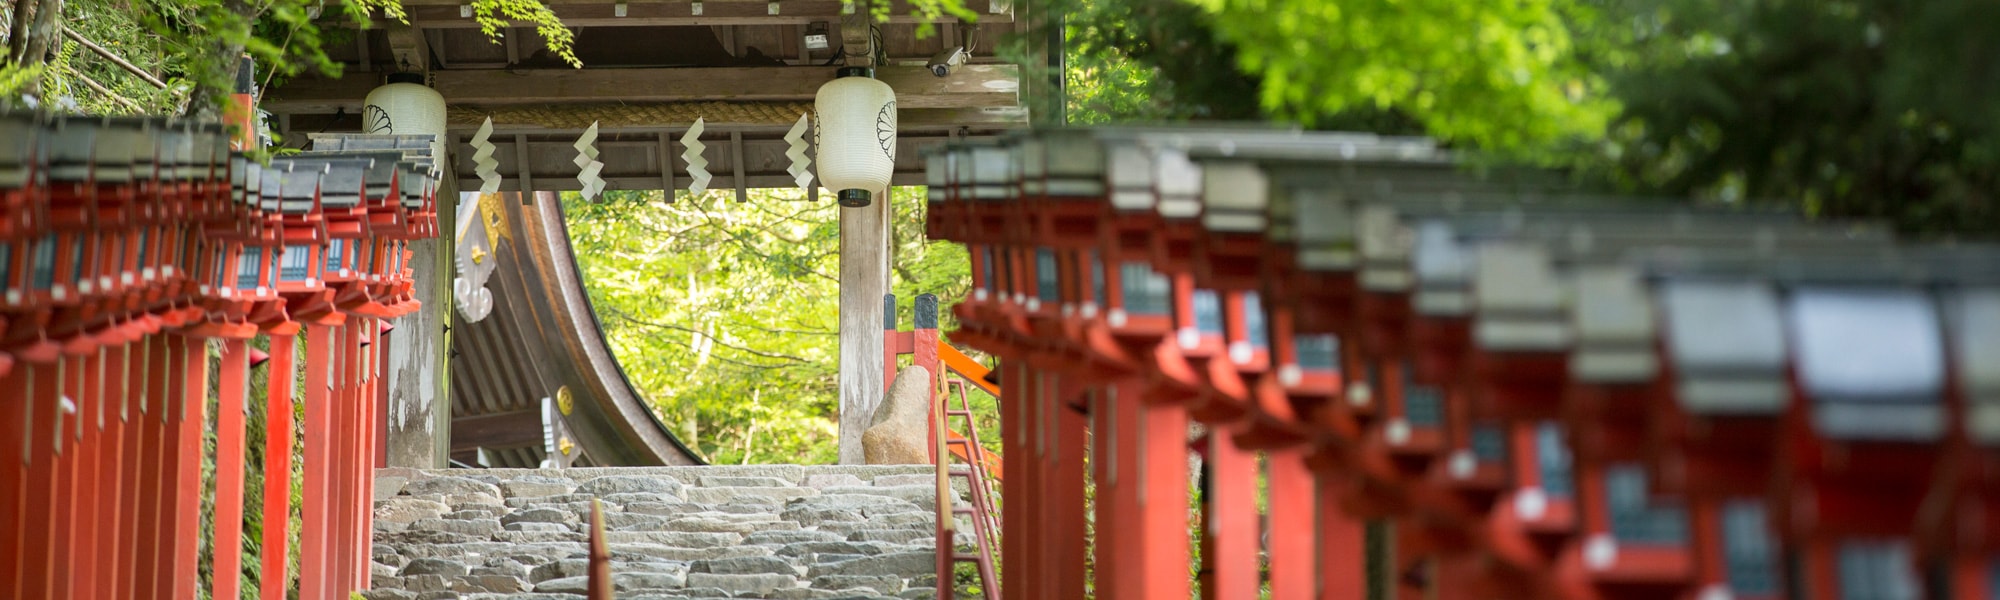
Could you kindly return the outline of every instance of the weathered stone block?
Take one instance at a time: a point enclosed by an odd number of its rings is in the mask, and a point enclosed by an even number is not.
[[[742,574],[781,574],[789,576],[799,576],[801,570],[788,560],[772,556],[757,556],[723,559],[699,560],[691,562],[690,572],[699,573]]]
[[[598,477],[581,483],[574,491],[579,494],[604,495],[628,493],[679,494],[684,486],[678,481],[673,479],[654,477],[610,475]]]
[[[839,541],[844,540],[845,536],[832,532],[808,530],[787,531],[783,530],[757,532],[747,535],[744,540],[744,544],[783,545],[816,541]]]
[[[447,533],[477,537],[486,537],[502,531],[499,519],[428,519],[417,521],[411,524],[412,530],[417,530]]]
[[[817,495],[818,491],[810,488],[790,487],[714,487],[712,488],[692,488],[687,490],[684,497],[691,502],[706,504],[727,504],[744,497],[759,497],[776,499],[782,501]]]
[[[420,520],[440,518],[450,512],[450,507],[441,502],[431,500],[412,498],[393,498],[377,501],[373,509],[375,522],[389,522],[408,523]]]
[[[406,577],[421,575],[436,575],[448,577],[462,576],[468,574],[468,567],[463,563],[453,560],[438,558],[421,558],[413,560],[402,568],[399,575]]]
[[[500,518],[500,522],[504,524],[523,523],[540,523],[573,524],[579,521],[578,515],[565,510],[537,507],[514,511]]]
[[[817,577],[825,575],[893,575],[909,578],[935,572],[935,555],[931,552],[897,552],[824,565],[819,565],[812,568],[811,575]]]
[[[799,580],[793,576],[770,574],[734,574],[690,573],[687,577],[687,585],[691,587],[710,587],[725,590],[734,596],[743,596],[766,593],[779,589],[799,586]]]
[[[743,476],[703,476],[698,478],[699,485],[703,487],[789,487],[793,486],[793,482],[773,477]]]
[[[842,473],[838,474],[813,474],[807,476],[804,483],[805,487],[820,489],[831,487],[868,485],[868,482],[851,474]]]
[[[814,578],[810,585],[815,588],[830,590],[847,590],[857,588],[867,588],[878,594],[895,594],[903,591],[905,582],[902,578],[891,575],[828,575]]]
[[[531,475],[503,481],[498,486],[507,498],[529,498],[568,495],[577,487],[576,483],[567,479]]]
[[[471,495],[485,495],[497,499],[501,497],[501,490],[491,483],[468,477],[431,477],[420,479],[415,479],[406,484],[402,490],[404,494],[415,496],[432,494],[448,496]]]

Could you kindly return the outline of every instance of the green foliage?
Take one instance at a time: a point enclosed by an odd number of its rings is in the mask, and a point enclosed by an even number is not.
[[[489,38],[498,43],[502,37],[503,30],[512,26],[512,21],[524,21],[532,24],[543,39],[550,51],[574,67],[581,68],[583,63],[574,55],[574,32],[568,29],[548,6],[536,0],[474,0],[472,4],[474,16],[482,31]]]
[[[1235,45],[1241,66],[1261,77],[1261,104],[1277,115],[1311,124],[1354,111],[1396,111],[1421,124],[1427,133],[1449,141],[1469,142],[1491,151],[1523,151],[1576,138],[1599,136],[1616,107],[1604,99],[1602,81],[1573,52],[1571,20],[1593,16],[1587,2],[1571,0],[1532,0],[1520,2],[1464,2],[1457,0],[1192,0],[1204,8],[1219,38]]]
[[[1732,199],[1795,201],[1822,215],[1887,217],[1908,231],[1992,236],[2000,227],[2000,105],[1992,101],[2000,83],[2000,5],[1987,0],[1909,3],[1880,0],[1837,2],[1773,0],[1722,5],[1678,0],[1634,1],[1625,6],[1620,27],[1638,32],[1633,58],[1617,71],[1615,91],[1627,106],[1610,154],[1631,185],[1680,193],[1704,193]]]
[[[566,194],[569,232],[591,299],[611,345],[632,382],[688,445],[717,463],[832,463],[837,451],[838,275],[838,222],[834,203],[799,201],[797,191],[754,190],[750,202],[737,203],[716,192],[666,205],[657,194],[609,191],[604,202],[592,204]],[[900,188],[891,193],[897,216],[894,291],[907,300],[920,292],[937,293],[948,302],[966,292],[968,268],[963,247],[921,239],[920,194]]]

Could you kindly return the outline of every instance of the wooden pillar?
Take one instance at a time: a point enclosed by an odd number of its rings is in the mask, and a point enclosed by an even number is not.
[[[1121,415],[1133,423],[1139,450],[1134,466],[1139,492],[1136,501],[1138,538],[1132,543],[1135,559],[1131,562],[1143,586],[1134,597],[1145,598],[1183,599],[1190,597],[1191,587],[1187,572],[1190,561],[1187,523],[1189,511],[1189,485],[1188,416],[1185,408],[1179,404],[1147,405],[1142,401],[1143,385],[1132,380],[1121,394]]]
[[[307,329],[306,371],[304,397],[306,405],[304,419],[303,489],[300,556],[299,561],[301,600],[326,600],[331,598],[328,554],[330,501],[328,497],[330,422],[328,383],[329,379],[333,328],[323,325],[309,325]]]
[[[1347,514],[1341,508],[1342,479],[1324,472],[1315,472],[1315,479],[1317,514],[1315,524],[1319,568],[1318,599],[1323,600],[1342,600],[1365,597],[1367,593],[1366,523]]]
[[[839,374],[840,404],[839,463],[844,464],[863,464],[865,460],[861,439],[883,397],[883,341],[882,301],[889,288],[889,233],[891,209],[888,195],[884,189],[867,207],[839,208],[840,242],[840,301],[839,316],[840,353]]]
[[[1205,462],[1210,483],[1205,495],[1206,535],[1210,542],[1204,551],[1203,562],[1208,568],[1214,593],[1203,595],[1216,600],[1253,600],[1258,598],[1260,583],[1258,563],[1259,529],[1255,497],[1257,466],[1256,454],[1239,447],[1226,428],[1212,427],[1207,436],[1209,451]]]
[[[21,520],[23,542],[16,569],[22,579],[16,583],[20,592],[14,597],[29,598],[52,597],[52,575],[53,565],[52,538],[54,521],[56,473],[58,457],[53,437],[58,430],[58,384],[62,369],[57,363],[48,365],[23,365],[15,368],[28,370],[30,426],[28,430],[30,449],[25,477],[26,484],[21,505],[24,509]]]
[[[1315,507],[1314,481],[1304,462],[1306,448],[1297,446],[1266,453],[1269,507],[1267,527],[1271,599],[1276,600],[1313,600],[1316,590],[1315,531],[1305,525],[1313,522]]]
[[[1088,540],[1080,533],[1087,529],[1085,485],[1087,476],[1085,469],[1088,429],[1086,416],[1068,405],[1071,399],[1058,394],[1049,394],[1047,408],[1051,412],[1050,469],[1049,501],[1053,519],[1048,525],[1051,529],[1052,555],[1057,561],[1050,574],[1057,586],[1055,598],[1080,598],[1086,596],[1087,574],[1085,570]],[[1049,375],[1051,390],[1060,389],[1054,380],[1057,376]]]
[[[1002,580],[1000,588],[1002,600],[1020,600],[1028,597],[1026,573],[1029,569],[1028,554],[1027,488],[1031,459],[1026,442],[1026,398],[1032,397],[1030,389],[1031,381],[1017,360],[1011,357],[1003,357],[999,367],[1004,397],[998,403],[1002,449],[1001,454],[1006,475],[1001,481],[1001,546]]]
[[[212,558],[212,598],[240,598],[242,551],[242,518],[245,474],[244,467],[248,378],[248,345],[243,339],[228,339],[223,341],[220,370],[216,458]]]
[[[291,458],[294,435],[293,431],[296,334],[272,334],[270,338],[270,358],[267,364],[267,408],[261,554],[260,598],[283,598],[286,594],[289,536],[289,513]]]
[[[182,388],[178,390],[177,421],[174,434],[175,454],[175,493],[179,498],[174,505],[175,513],[171,518],[176,533],[171,542],[175,547],[171,587],[167,598],[193,598],[197,595],[199,561],[198,548],[201,483],[200,467],[203,455],[203,434],[205,427],[205,400],[208,387],[207,350],[204,340],[183,337],[176,342],[181,348]]]
[[[18,588],[20,580],[20,553],[27,543],[22,519],[26,510],[22,502],[28,486],[28,453],[22,450],[31,424],[31,407],[34,400],[28,385],[28,374],[33,367],[19,362],[0,377],[0,596],[22,597]]]
[[[165,474],[169,461],[170,387],[175,375],[172,365],[169,338],[163,334],[145,337],[143,408],[140,417],[142,433],[140,445],[144,448],[138,495],[142,501],[136,528],[139,537],[135,544],[137,551],[135,576],[139,584],[134,597],[144,600],[165,597],[158,583],[165,579],[168,537],[163,530],[162,519],[171,514],[172,496]]]
[[[73,521],[72,562],[67,566],[72,583],[71,591],[84,599],[98,597],[105,567],[102,550],[103,510],[107,497],[101,489],[101,474],[106,470],[102,423],[104,399],[101,393],[101,354],[94,350],[76,361],[83,367],[76,372],[77,382],[73,396],[77,403],[76,428],[76,465],[72,517]]]
[[[79,499],[86,490],[80,483],[79,471],[83,469],[78,425],[85,399],[81,396],[83,361],[77,358],[61,357],[59,361],[58,425],[54,438],[57,444],[56,523],[54,531],[53,598],[66,598],[80,595],[74,578],[80,554],[78,548],[81,535],[78,514],[83,507]]]
[[[144,447],[146,391],[149,337],[122,346],[120,353],[120,384],[117,395],[121,400],[121,409],[118,420],[123,448],[121,456],[119,536],[114,546],[118,549],[118,587],[112,591],[117,598],[134,598],[138,596],[139,516],[146,497],[141,488],[146,453]]]

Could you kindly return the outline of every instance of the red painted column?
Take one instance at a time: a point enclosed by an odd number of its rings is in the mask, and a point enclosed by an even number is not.
[[[77,384],[72,395],[77,404],[76,425],[76,450],[75,495],[71,497],[73,519],[72,562],[67,566],[73,593],[82,598],[97,598],[100,594],[101,575],[106,567],[101,550],[105,493],[100,490],[101,474],[104,470],[103,417],[104,398],[101,392],[101,354],[93,353],[76,359],[81,367],[76,374]]]
[[[121,543],[129,526],[124,516],[131,502],[128,496],[130,491],[124,484],[127,469],[126,418],[130,400],[126,386],[125,345],[115,349],[101,348],[98,356],[97,413],[100,454],[100,469],[98,473],[99,512],[98,563],[104,569],[91,578],[97,580],[97,591],[100,596],[130,598],[124,589],[128,581],[130,564],[125,559],[129,546]]]
[[[260,598],[283,598],[286,594],[288,559],[290,476],[292,465],[295,365],[296,335],[271,335],[270,340],[270,358],[267,364],[267,406],[261,554]]]
[[[371,522],[372,518],[372,487],[375,450],[377,446],[375,439],[380,429],[376,420],[376,402],[375,395],[379,353],[387,346],[380,339],[381,321],[368,318],[356,336],[368,340],[368,347],[356,349],[358,355],[354,410],[358,416],[355,425],[357,447],[353,455],[354,490],[350,505],[355,518],[354,537],[350,546],[350,565],[354,590],[369,590],[371,577],[368,557],[372,540]]]
[[[1002,397],[998,399],[1003,470],[1008,475],[1001,480],[1001,600],[1020,600],[1027,597],[1028,545],[1026,512],[1027,496],[1025,492],[1031,459],[1026,442],[1025,399],[1031,397],[1029,379],[1016,360],[1004,356],[1001,363]]]
[[[1304,461],[1306,449],[1302,446],[1267,452],[1268,518],[1268,546],[1271,598],[1275,600],[1311,600],[1316,596],[1315,532],[1313,528],[1315,508],[1314,480]]]
[[[160,562],[168,555],[162,548],[168,540],[162,533],[161,517],[169,512],[171,494],[163,487],[163,473],[168,464],[167,436],[169,387],[173,374],[169,364],[167,336],[155,335],[144,338],[141,371],[145,376],[141,409],[136,421],[141,431],[140,444],[142,452],[137,495],[141,501],[135,526],[137,538],[134,544],[136,552],[134,573],[137,583],[134,597],[144,600],[163,598],[159,584],[165,571]]]
[[[22,597],[18,588],[20,580],[20,555],[27,542],[22,521],[24,510],[23,503],[28,485],[28,453],[22,449],[31,423],[29,410],[33,400],[27,379],[31,366],[17,363],[0,381],[0,596]]]
[[[59,429],[58,394],[61,366],[52,364],[16,366],[28,371],[29,402],[28,413],[30,426],[28,430],[29,458],[24,478],[26,483],[22,498],[21,528],[23,544],[16,569],[22,576],[17,583],[20,598],[53,598],[53,535],[58,455],[53,437]]]
[[[1208,438],[1209,488],[1207,492],[1207,527],[1204,533],[1210,540],[1203,557],[1213,583],[1214,594],[1203,597],[1218,600],[1255,600],[1258,596],[1260,585],[1258,558],[1259,540],[1258,511],[1255,504],[1257,464],[1255,453],[1238,448],[1227,429],[1210,428]]]
[[[1047,409],[1053,412],[1051,435],[1049,499],[1052,519],[1047,523],[1051,529],[1052,556],[1057,561],[1050,574],[1057,586],[1054,598],[1085,598],[1087,586],[1086,560],[1088,555],[1087,539],[1079,533],[1087,530],[1085,484],[1087,475],[1084,467],[1088,445],[1087,418],[1079,411],[1068,406],[1069,399],[1051,393]],[[1050,374],[1051,389],[1055,389],[1056,376]]]
[[[1022,371],[1026,385],[1021,386],[1020,400],[1024,409],[1021,413],[1023,445],[1026,469],[1021,473],[1024,528],[1021,547],[1023,593],[1022,597],[1030,600],[1053,597],[1053,576],[1048,567],[1052,560],[1053,550],[1047,543],[1052,526],[1046,508],[1046,491],[1049,486],[1046,453],[1048,429],[1043,416],[1046,412],[1044,375],[1027,366],[1024,361],[1017,360],[1016,369]]]
[[[1365,597],[1367,592],[1366,525],[1362,520],[1351,517],[1342,510],[1340,500],[1342,483],[1339,478],[1323,473],[1316,473],[1316,491],[1317,519],[1315,525],[1318,541],[1317,557],[1319,565],[1318,599],[1323,600],[1346,600]]]
[[[83,360],[64,356],[58,359],[60,366],[58,427],[54,437],[57,445],[56,522],[55,529],[52,598],[68,598],[77,595],[75,568],[81,557],[79,546],[80,532],[78,513],[84,508],[77,500],[85,490],[80,483],[81,457],[80,437],[81,429],[77,423],[82,414],[83,400],[81,396]]]
[[[244,413],[247,405],[248,367],[248,347],[244,339],[223,340],[219,387],[212,553],[212,598],[224,599],[240,597],[241,582],[243,506],[244,500],[244,463],[246,428]]]
[[[1136,434],[1121,413],[1132,409],[1119,405],[1124,391],[1116,383],[1095,392],[1090,416],[1093,443],[1090,456],[1094,485],[1094,507],[1095,523],[1093,588],[1098,600],[1117,600],[1141,597],[1134,590],[1136,565],[1121,560],[1137,549],[1133,544],[1137,527],[1137,488],[1135,484]]]
[[[330,437],[329,382],[333,328],[321,325],[309,325],[307,329],[306,373],[304,394],[303,493],[300,556],[300,584],[302,600],[323,600],[330,598],[329,525],[329,449]]]
[[[1177,405],[1146,406],[1141,383],[1132,381],[1124,383],[1120,396],[1120,418],[1134,423],[1138,458],[1133,467],[1139,492],[1136,498],[1138,535],[1131,545],[1135,559],[1129,562],[1142,586],[1134,598],[1186,599],[1192,590],[1187,573],[1190,565],[1189,504],[1188,416],[1184,407]]]
[[[143,338],[122,346],[118,356],[121,367],[118,372],[120,378],[116,393],[121,403],[118,424],[123,450],[121,454],[120,494],[118,537],[114,546],[118,551],[118,584],[113,594],[119,598],[135,598],[138,594],[138,519],[143,501],[140,485],[145,454],[143,446],[146,362],[148,339]]]
[[[175,546],[170,598],[193,598],[197,595],[199,561],[198,548],[200,501],[202,491],[200,469],[202,460],[208,378],[206,341],[185,336],[178,343],[183,349],[184,383],[177,406],[175,434],[176,455],[174,495],[179,496],[171,521],[176,532],[170,543]]]

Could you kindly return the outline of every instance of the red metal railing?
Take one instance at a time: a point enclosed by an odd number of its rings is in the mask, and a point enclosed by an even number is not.
[[[246,160],[220,126],[162,119],[61,117],[11,114],[0,118],[0,284],[5,284],[0,332],[0,445],[12,458],[0,473],[0,598],[191,598],[197,594],[203,461],[214,460],[211,596],[240,597],[244,510],[262,510],[260,596],[285,596],[293,441],[304,434],[304,498],[299,582],[302,598],[337,598],[368,585],[370,494],[381,424],[375,413],[387,320],[414,310],[405,244],[436,235],[434,187],[426,137],[388,136],[386,153],[309,152],[260,165]],[[250,379],[260,366],[267,381],[265,439],[246,438]],[[244,506],[247,445],[265,447],[263,506]],[[292,429],[296,341],[306,344],[303,432]],[[215,430],[206,428],[209,398],[216,398]],[[387,181],[388,195],[368,193],[369,184]],[[257,337],[269,339],[268,355],[250,347]],[[204,438],[213,435],[216,451],[205,453]]]
[[[1899,242],[1870,224],[1808,222],[1794,215],[1585,197],[1537,173],[1466,174],[1425,140],[1290,131],[1047,130],[1000,143],[957,143],[930,157],[929,235],[968,244],[975,286],[951,340],[1001,356],[1003,454],[1011,460],[1003,522],[1004,598],[1189,598],[1193,568],[1203,598],[1366,598],[1427,592],[1442,598],[1989,598],[2000,536],[1991,529],[2000,426],[1983,420],[2000,374],[2000,252]],[[1190,564],[1190,495],[1202,514],[1200,565]],[[1200,468],[1190,486],[1189,423],[1201,423]],[[1078,533],[1094,510],[1095,546]]]

